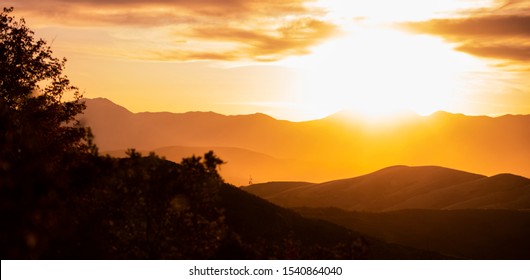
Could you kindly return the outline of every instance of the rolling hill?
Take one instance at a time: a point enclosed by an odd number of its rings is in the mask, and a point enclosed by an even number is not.
[[[489,177],[446,168],[431,166],[414,167],[400,166],[393,166],[365,175],[349,179],[339,180],[318,184],[282,182],[269,183],[252,185],[244,188],[247,192],[253,193],[284,207],[335,207],[347,210],[377,212],[407,209],[530,209],[530,179],[510,174],[503,174]]]

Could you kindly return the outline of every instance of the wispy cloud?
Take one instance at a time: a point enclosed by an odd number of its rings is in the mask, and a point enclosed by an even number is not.
[[[408,28],[415,32],[435,35],[444,37],[447,40],[458,44],[457,50],[469,53],[478,56],[524,62],[530,61],[530,3],[527,1],[498,1],[494,7],[478,9],[474,11],[470,11],[464,16],[457,18],[437,19],[421,22],[415,22],[403,24]]]
[[[59,26],[73,28],[99,28],[129,30],[129,39],[134,38],[135,30],[150,30],[161,35],[158,39],[160,43],[157,49],[144,49],[138,52],[138,57],[161,60],[246,60],[269,61],[281,59],[287,56],[308,54],[313,46],[335,35],[338,27],[321,19],[325,12],[312,4],[313,0],[223,0],[107,0],[32,0],[18,1],[8,0],[3,5],[15,7],[17,13],[29,18],[40,26]],[[138,35],[146,32],[137,32],[136,42],[145,39]]]
[[[434,19],[426,22],[414,23],[408,25],[420,32],[452,37],[469,37],[473,38],[488,37],[526,37],[530,36],[530,16],[500,16],[493,15],[467,18],[447,19]]]
[[[523,42],[516,44],[504,44],[500,43],[496,45],[492,44],[488,44],[482,45],[478,43],[472,44],[465,44],[461,46],[456,48],[458,50],[480,56],[484,57],[505,59],[514,60],[525,62],[530,62],[530,44],[526,44]]]
[[[301,18],[296,20],[292,20],[274,29],[265,28],[263,29],[249,29],[241,27],[231,27],[220,29],[210,26],[202,26],[190,29],[187,37],[192,39],[213,41],[219,43],[223,42],[231,46],[221,51],[201,51],[203,52],[191,51],[187,52],[171,51],[162,52],[157,55],[166,59],[173,59],[182,60],[195,59],[236,60],[245,59],[247,56],[260,61],[274,61],[286,56],[295,55],[303,55],[309,53],[309,47],[317,44],[336,33],[336,26],[332,24],[312,18]]]

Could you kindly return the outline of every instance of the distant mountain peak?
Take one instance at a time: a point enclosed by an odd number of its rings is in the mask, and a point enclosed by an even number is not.
[[[105,102],[114,104],[116,103],[114,103],[110,100],[106,98],[102,97],[98,97],[94,98],[83,98],[82,101],[90,101],[101,102]]]
[[[240,114],[228,115],[219,113],[212,111],[193,111],[181,112],[159,111],[144,111],[137,114],[169,114],[189,116],[204,116],[219,117],[223,117],[246,118],[255,119],[278,120],[273,117],[269,115],[262,113],[258,112],[249,114]],[[101,108],[112,109],[112,107],[132,113],[132,112],[125,107],[117,104],[109,99],[102,97],[98,97],[94,98],[84,98],[80,100],[86,103],[87,107],[96,107],[99,109]]]
[[[106,98],[100,97],[96,97],[98,98],[83,98],[81,101],[85,102],[87,109],[96,108],[99,110],[103,109],[110,110],[114,110],[131,113],[133,113],[123,106],[117,104],[110,100]]]

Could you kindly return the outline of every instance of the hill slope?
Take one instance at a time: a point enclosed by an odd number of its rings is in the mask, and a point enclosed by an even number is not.
[[[447,259],[448,257],[434,252],[386,242],[372,237],[347,230],[334,224],[315,219],[305,218],[291,210],[278,207],[264,200],[249,194],[239,189],[225,185],[221,192],[223,209],[226,209],[226,222],[232,231],[237,232],[245,244],[263,244],[265,251],[253,252],[259,258],[270,258],[271,253],[286,258],[316,258],[323,259],[335,258],[342,259],[346,258],[377,259]],[[271,251],[269,244],[279,244]]]
[[[330,208],[324,209],[304,208],[296,210],[307,217],[317,218],[333,222],[364,234],[380,238],[388,242],[401,244],[426,250],[434,250],[450,256],[467,259],[530,259],[530,211],[498,210],[404,210],[381,213],[373,213],[351,212]]]
[[[269,183],[252,185],[243,189],[249,192],[253,193],[284,207],[335,207],[349,210],[378,212],[405,209],[530,209],[530,179],[514,175],[506,174],[489,177],[446,168],[430,166],[418,167],[396,166],[383,169],[373,173],[349,179],[333,181],[319,184],[304,184],[293,187],[293,183]]]

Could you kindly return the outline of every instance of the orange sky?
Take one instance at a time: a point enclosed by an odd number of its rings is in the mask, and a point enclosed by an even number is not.
[[[85,92],[85,97],[105,97],[134,111],[214,111],[226,114],[241,114],[261,112],[283,119],[298,120],[318,118],[344,108],[368,116],[387,116],[404,110],[427,114],[440,110],[470,114],[530,114],[530,1],[460,0],[374,0],[368,1],[312,0],[153,0],[6,0],[2,4],[15,7],[15,15],[26,19],[28,25],[51,44],[55,54],[68,59],[67,72],[73,83]]]

